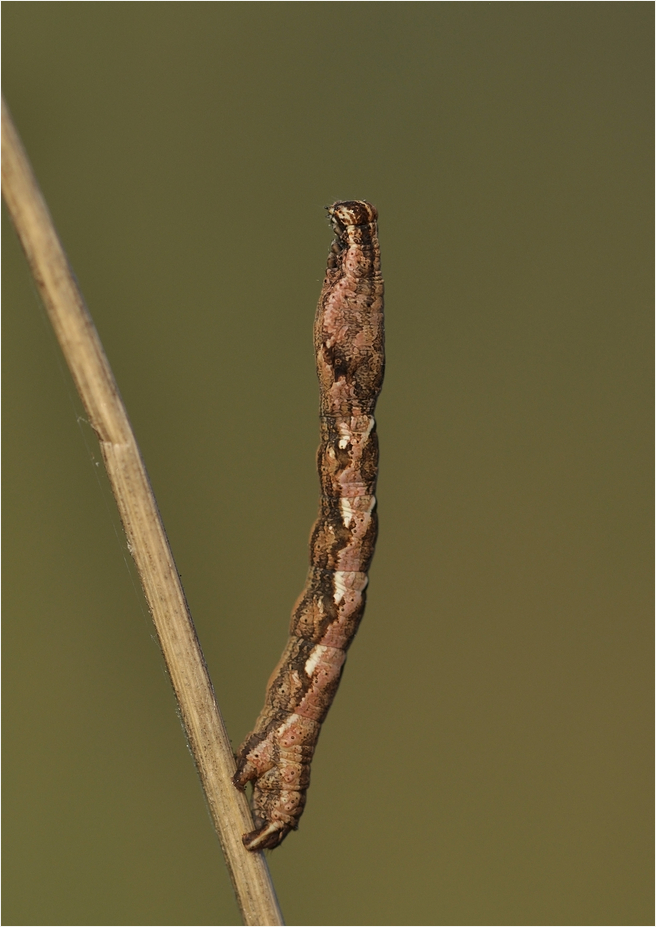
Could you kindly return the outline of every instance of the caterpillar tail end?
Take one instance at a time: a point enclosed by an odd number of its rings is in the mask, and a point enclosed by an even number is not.
[[[255,811],[255,823],[259,825],[256,829],[242,836],[242,841],[246,849],[253,852],[277,848],[294,827],[282,821],[266,821]],[[232,779],[234,785],[240,791],[244,791],[248,782],[257,780],[259,774],[257,768],[251,763],[246,758],[240,750],[237,760],[237,769]]]
[[[246,849],[253,852],[268,849],[273,849],[280,845],[289,832],[294,828],[282,822],[266,822],[262,827],[242,836],[242,841]]]

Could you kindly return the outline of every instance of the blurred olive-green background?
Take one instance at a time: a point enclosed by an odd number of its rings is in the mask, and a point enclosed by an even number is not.
[[[124,395],[154,486],[234,746],[251,727],[285,639],[291,607],[305,580],[308,534],[316,512],[318,419],[311,327],[331,236],[322,207],[336,199],[367,198],[378,206],[386,290],[388,368],[379,410],[381,527],[367,611],[319,745],[302,827],[269,860],[287,923],[325,925],[650,924],[651,909],[651,271],[652,3],[30,3],[4,3],[4,90]],[[240,921],[151,627],[90,430],[4,214],[4,924],[235,924]]]

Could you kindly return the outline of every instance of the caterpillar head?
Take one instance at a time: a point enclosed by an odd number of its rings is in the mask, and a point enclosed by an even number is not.
[[[340,240],[345,241],[351,238],[355,230],[371,228],[375,229],[375,224],[377,220],[377,209],[367,201],[354,201],[338,201],[327,208],[329,219],[336,234]]]

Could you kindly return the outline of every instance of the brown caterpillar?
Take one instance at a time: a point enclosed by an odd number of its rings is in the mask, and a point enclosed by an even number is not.
[[[232,781],[240,791],[253,780],[253,812],[257,830],[242,836],[245,847],[252,851],[277,847],[291,830],[296,829],[305,804],[310,778],[310,765],[322,724],[336,692],[348,650],[364,613],[367,572],[374,552],[377,530],[375,489],[378,465],[378,442],[373,415],[384,373],[383,284],[381,277],[376,208],[364,201],[344,201],[327,208],[336,236],[329,254],[326,273],[315,319],[314,338],[320,393],[321,441],[317,456],[321,490],[320,512],[310,538],[310,568],[305,587],[293,609],[288,643],[268,685],[263,709],[237,755],[237,771]]]

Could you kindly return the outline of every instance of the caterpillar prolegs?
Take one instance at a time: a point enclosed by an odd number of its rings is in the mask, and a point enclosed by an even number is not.
[[[344,201],[327,208],[334,235],[314,325],[314,341],[320,392],[321,439],[317,459],[321,490],[320,512],[310,538],[310,567],[306,584],[292,611],[289,640],[267,687],[265,703],[254,728],[238,751],[234,785],[241,790],[253,780],[253,814],[257,829],[242,838],[246,848],[253,851],[277,847],[291,830],[296,829],[304,807],[310,779],[310,766],[320,730],[336,692],[349,647],[364,613],[368,569],[373,555],[377,529],[375,489],[378,465],[378,443],[373,412],[383,382],[384,366],[383,289],[375,207],[364,201]]]

